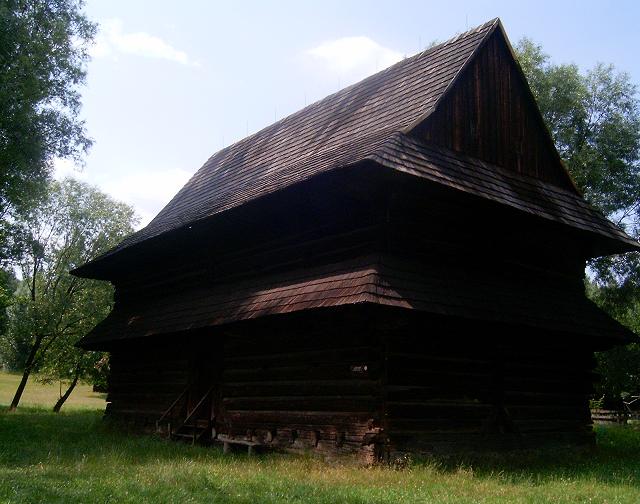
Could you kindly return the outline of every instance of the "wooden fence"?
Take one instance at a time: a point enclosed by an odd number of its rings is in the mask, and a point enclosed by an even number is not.
[[[625,424],[630,420],[640,420],[640,412],[629,412],[621,410],[591,409],[591,416],[594,423],[599,424]]]

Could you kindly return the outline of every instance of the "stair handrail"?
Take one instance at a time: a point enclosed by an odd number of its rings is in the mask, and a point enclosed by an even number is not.
[[[214,388],[214,386],[212,386],[204,395],[192,410],[188,414],[186,418],[184,420],[176,429],[176,431],[180,429],[182,426],[186,425],[196,412],[201,407],[205,400],[209,397],[212,392]]]
[[[174,409],[185,395],[188,393],[189,387],[187,386],[179,395],[167,409],[166,409],[158,420],[156,420],[156,430],[158,430],[160,425],[165,419]]]

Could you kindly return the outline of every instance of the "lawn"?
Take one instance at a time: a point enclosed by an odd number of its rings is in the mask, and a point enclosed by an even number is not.
[[[50,384],[43,384],[38,382],[36,376],[30,377],[21,400],[20,405],[27,406],[48,407],[52,408],[59,397],[60,391],[60,386],[58,382]],[[79,408],[104,409],[105,405],[105,398],[106,394],[96,393],[92,391],[92,386],[80,383],[74,390],[68,400],[64,404],[63,409],[77,409]],[[10,404],[22,375],[15,373],[8,373],[0,371],[0,406]],[[62,393],[64,393],[68,384],[62,383]]]
[[[330,464],[315,459],[276,454],[251,457],[242,454],[224,455],[216,448],[192,447],[146,436],[130,436],[110,428],[101,421],[101,410],[72,408],[57,415],[48,411],[48,400],[47,410],[34,407],[21,408],[15,413],[0,412],[0,502],[132,502],[278,503],[282,502],[319,503],[361,503],[434,502],[462,503],[501,502],[572,502],[640,503],[640,431],[630,427],[598,428],[598,450],[580,455],[560,450],[486,458],[472,462],[420,461],[401,469],[386,467],[363,468],[347,464]]]

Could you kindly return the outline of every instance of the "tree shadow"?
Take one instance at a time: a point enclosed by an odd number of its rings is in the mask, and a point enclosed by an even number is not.
[[[486,478],[500,477],[504,481],[513,483],[532,482],[541,484],[561,478],[578,480],[587,479],[607,484],[622,484],[640,488],[640,426],[600,426],[596,428],[597,440],[596,446],[587,448],[563,447],[549,447],[533,450],[526,450],[474,455],[444,457],[440,456],[418,458],[411,463],[412,467],[428,466],[444,473],[450,473],[462,470],[472,471],[475,477]]]
[[[53,459],[61,465],[76,463],[79,458],[126,459],[127,464],[144,464],[151,460],[156,461],[175,459],[176,456],[186,455],[196,458],[221,456],[221,451],[171,442],[152,435],[133,434],[103,421],[103,410],[71,410],[53,414],[49,410],[27,407],[19,407],[17,411],[9,413],[7,409],[0,410],[0,446],[4,447],[0,452],[0,466],[11,467],[29,466]]]

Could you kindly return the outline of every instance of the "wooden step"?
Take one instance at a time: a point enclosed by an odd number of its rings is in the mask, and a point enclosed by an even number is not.
[[[171,435],[174,437],[184,438],[193,439],[194,435],[193,433],[188,433],[176,432]],[[196,440],[198,437],[198,433],[195,433]]]
[[[222,442],[223,444],[223,453],[229,453],[231,449],[231,445],[238,445],[247,446],[248,454],[252,456],[255,452],[255,448],[261,446],[266,446],[261,443],[250,440],[245,440],[241,439],[233,438],[223,435],[218,435],[215,441]]]
[[[191,422],[182,425],[182,427],[190,428],[194,428],[203,430],[209,428],[210,424],[209,421],[205,420],[197,420],[199,421]]]

